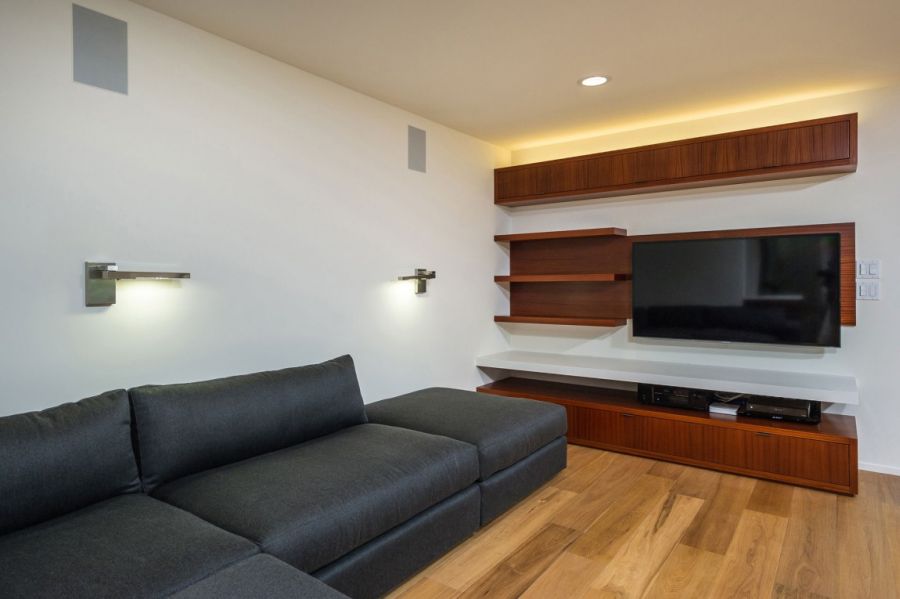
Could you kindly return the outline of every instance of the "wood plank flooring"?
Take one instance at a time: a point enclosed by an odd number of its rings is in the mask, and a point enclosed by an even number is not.
[[[746,598],[887,599],[900,598],[900,477],[860,472],[860,494],[855,498],[570,445],[569,467],[528,498],[395,591],[390,599],[515,598],[545,599],[606,598]]]

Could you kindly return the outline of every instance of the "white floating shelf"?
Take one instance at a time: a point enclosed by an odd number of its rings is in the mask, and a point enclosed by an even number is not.
[[[639,383],[667,385],[730,392],[856,405],[859,401],[857,382],[854,376],[775,370],[768,370],[630,359],[519,351],[509,351],[477,357],[476,363],[478,367]]]

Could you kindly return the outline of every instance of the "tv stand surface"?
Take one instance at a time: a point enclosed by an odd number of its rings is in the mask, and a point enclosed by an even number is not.
[[[526,398],[559,404],[566,408],[569,428],[568,437],[570,443],[793,484],[855,496],[858,488],[857,447],[855,417],[842,415],[823,414],[820,424],[802,424],[650,406],[639,403],[635,392],[557,382],[511,377],[481,386],[478,391],[497,395]]]
[[[705,364],[692,364],[630,358],[619,358],[523,351],[514,350],[477,357],[476,363],[478,367],[520,372],[529,372],[638,383],[646,383],[713,390],[845,404],[858,404],[858,389],[855,377],[846,375],[756,369]]]

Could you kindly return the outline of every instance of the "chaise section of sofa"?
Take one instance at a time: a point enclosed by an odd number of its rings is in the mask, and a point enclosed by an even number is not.
[[[369,422],[410,429],[463,441],[477,447],[479,462],[479,484],[481,492],[481,524],[486,524],[546,482],[565,467],[567,422],[564,407],[523,399],[501,397],[449,388],[429,388],[366,405]]]
[[[158,597],[171,593],[258,552],[254,543],[218,528],[182,510],[139,493],[138,471],[131,443],[129,404],[125,391],[112,391],[95,397],[38,412],[0,418],[0,532],[0,594],[4,597],[102,598],[107,597]]]
[[[305,571],[313,572],[471,485],[478,476],[474,447],[446,438],[373,424],[355,426],[296,446],[174,481],[156,489],[154,496],[188,511],[225,529],[252,540],[263,550]]]

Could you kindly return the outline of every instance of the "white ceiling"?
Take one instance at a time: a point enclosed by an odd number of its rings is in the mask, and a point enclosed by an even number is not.
[[[884,84],[900,77],[900,0],[216,0],[136,0],[138,3],[358,91],[485,140],[514,149],[610,130],[684,119]],[[611,82],[600,88],[584,88],[576,84],[581,77],[594,73],[607,75]]]

